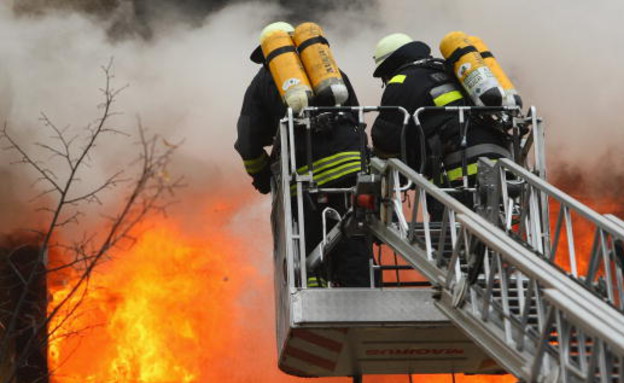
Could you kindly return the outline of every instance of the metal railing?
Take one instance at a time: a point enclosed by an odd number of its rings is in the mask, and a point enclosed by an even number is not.
[[[438,188],[422,175],[396,159],[384,160],[371,158],[370,171],[381,179],[381,205],[378,215],[367,215],[366,226],[375,237],[396,252],[439,289],[436,305],[451,320],[508,371],[527,382],[624,382],[624,325],[622,287],[622,245],[624,241],[624,224],[615,217],[599,215],[543,180],[546,171],[543,147],[543,129],[533,107],[529,118],[519,117],[519,122],[532,125],[531,138],[534,144],[534,160],[530,170],[509,159],[501,159],[494,164],[485,160],[480,163],[479,173],[490,173],[490,191],[477,208],[479,214],[452,197],[448,190]],[[336,240],[337,230],[329,230],[313,254],[306,254],[303,200],[304,193],[333,192],[350,193],[352,189],[323,189],[314,184],[312,161],[308,158],[308,173],[299,175],[295,151],[295,129],[311,130],[311,121],[306,113],[357,111],[361,133],[364,129],[364,113],[383,110],[379,107],[330,107],[307,109],[296,119],[290,110],[280,126],[280,164],[274,191],[274,235],[279,238],[276,253],[276,283],[286,283],[290,290],[307,287],[306,271],[315,257],[321,260],[329,242]],[[594,237],[585,267],[579,267],[574,216],[580,217],[595,227]],[[403,108],[391,108],[403,113],[403,132],[411,118]],[[551,226],[550,209],[559,206],[557,222]],[[526,160],[531,143],[525,141],[515,152],[523,151]],[[408,207],[403,203],[406,195],[413,195],[413,204]],[[563,253],[567,254],[568,264],[561,263]],[[290,195],[293,183],[297,194]],[[412,118],[419,127],[417,113]],[[450,112],[465,113],[461,108]]]
[[[543,258],[563,271],[566,275],[584,286],[620,311],[624,311],[624,282],[622,270],[624,266],[624,228],[616,217],[601,215],[552,185],[509,160],[501,160],[495,165],[499,175],[502,199],[504,228],[512,236],[532,249]],[[510,184],[520,186],[520,196],[510,196],[508,189]]]
[[[381,216],[369,223],[372,233],[398,252],[440,289],[439,298],[436,304],[451,320],[491,355],[506,369],[521,379],[532,382],[618,381],[620,361],[624,354],[624,317],[582,285],[570,278],[504,231],[459,202],[398,160],[372,160],[372,170],[382,176],[384,205]],[[416,202],[410,211],[405,212],[400,202],[404,194],[396,189],[398,178],[408,179],[414,186]],[[434,229],[428,212],[432,203],[441,206],[441,223]],[[584,307],[584,311],[575,311],[579,306]],[[452,249],[444,250],[449,243]]]
[[[314,182],[313,176],[314,170],[311,154],[311,137],[313,126],[312,115],[320,113],[356,113],[358,118],[357,126],[362,136],[362,159],[363,165],[361,173],[368,173],[368,155],[366,154],[364,117],[366,113],[386,111],[394,111],[403,114],[403,126],[408,126],[411,116],[403,107],[363,106],[356,107],[312,107],[304,108],[299,116],[294,116],[292,109],[288,108],[286,117],[280,121],[279,136],[280,153],[279,170],[276,175],[276,181],[273,193],[274,198],[273,209],[273,230],[276,238],[281,234],[285,236],[286,247],[279,252],[284,259],[286,271],[285,278],[290,288],[307,288],[307,272],[310,267],[322,261],[324,255],[334,243],[340,239],[340,235],[337,229],[339,225],[335,225],[333,231],[324,228],[324,238],[311,253],[307,255],[305,232],[304,191],[311,194],[320,193],[341,193],[348,194],[352,192],[354,188],[319,188]],[[294,149],[297,145],[305,145],[308,154],[306,159],[307,171],[303,174],[298,173],[297,169],[302,165],[297,163],[297,157]],[[296,136],[305,138],[305,142],[296,142]],[[294,194],[290,194],[293,183],[295,187]],[[296,134],[296,128],[303,131]],[[279,209],[279,213],[274,212]]]

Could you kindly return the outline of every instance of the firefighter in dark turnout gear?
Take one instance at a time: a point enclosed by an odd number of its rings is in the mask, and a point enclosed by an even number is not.
[[[376,66],[373,76],[381,78],[386,87],[381,100],[381,105],[403,106],[411,115],[420,107],[433,106],[461,106],[470,105],[470,101],[464,96],[457,80],[447,69],[443,61],[432,58],[429,46],[422,42],[413,40],[405,34],[397,33],[381,39],[376,48],[374,57]],[[456,113],[447,113],[436,111],[423,112],[420,119],[426,142],[426,166],[423,173],[437,184],[445,186],[458,186],[466,169],[472,184],[477,171],[477,161],[479,157],[497,158],[510,156],[504,134],[473,119],[465,132],[467,143],[466,147],[460,147],[464,133]],[[373,147],[376,155],[383,158],[400,157],[401,147],[402,114],[390,111],[382,111],[372,126]],[[413,121],[410,121],[406,134],[407,163],[418,172],[424,160],[420,152],[420,135]],[[465,157],[468,166],[461,166]]]
[[[271,192],[271,163],[277,159],[270,156],[264,148],[273,145],[279,125],[279,120],[285,116],[287,108],[281,99],[272,76],[265,63],[261,50],[256,49],[250,57],[252,61],[263,64],[246,91],[237,127],[238,133],[235,148],[242,158],[247,172],[253,179],[252,185],[262,194]],[[356,177],[362,166],[362,160],[360,152],[361,136],[356,129],[355,119],[350,114],[342,118],[330,119],[324,122],[329,126],[312,134],[312,156],[315,184],[321,187],[352,187],[355,183]],[[328,256],[330,265],[322,265],[316,270],[308,270],[308,286],[313,287],[326,285],[326,277],[339,286],[362,287],[370,285],[368,268],[371,251],[367,241],[363,239],[343,238]],[[304,204],[306,245],[308,255],[322,240],[322,212],[325,207],[335,208],[342,216],[347,210],[344,196],[328,194],[318,199],[310,194],[308,198],[304,198]],[[296,159],[301,174],[307,173],[307,153],[304,129],[295,129]],[[346,75],[341,73],[349,91],[349,98],[344,105],[357,107],[358,101],[354,91]],[[292,33],[292,25],[281,23],[287,32]]]
[[[414,122],[410,121],[406,135],[407,163],[418,171],[426,159],[426,167],[422,167],[424,173],[438,186],[462,187],[465,171],[470,187],[475,185],[478,157],[486,157],[492,159],[510,156],[507,146],[505,134],[482,121],[469,118],[470,126],[460,126],[457,114],[438,111],[422,113],[420,121],[424,131],[426,154],[424,159],[420,149],[420,135]],[[386,87],[380,104],[404,106],[411,115],[420,107],[433,106],[465,106],[471,104],[461,91],[461,86],[453,74],[448,71],[443,61],[434,60],[431,56],[429,46],[404,34],[392,34],[379,41],[374,55],[376,66],[374,77],[381,77]],[[402,116],[388,112],[381,112],[373,125],[372,136],[375,152],[382,157],[398,157],[401,149],[401,138]],[[475,240],[468,265],[469,283],[474,283],[481,272],[484,253],[483,245]],[[428,206],[432,221],[437,221],[442,218],[443,208],[435,199],[429,197]],[[460,188],[454,197],[474,210],[474,195]]]

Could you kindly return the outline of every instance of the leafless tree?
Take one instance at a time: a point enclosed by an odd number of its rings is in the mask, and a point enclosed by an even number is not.
[[[45,202],[45,207],[38,210],[46,216],[44,229],[36,230],[35,263],[42,267],[19,268],[12,266],[14,274],[18,276],[19,293],[10,298],[11,302],[0,302],[2,313],[0,326],[0,361],[11,360],[4,373],[0,370],[0,383],[15,383],[21,367],[29,364],[28,357],[30,349],[42,347],[77,310],[93,270],[105,260],[110,250],[132,239],[132,231],[148,214],[164,212],[175,190],[182,186],[182,178],[172,179],[168,174],[168,166],[177,146],[169,144],[157,135],[149,135],[139,120],[137,124],[139,154],[130,167],[113,173],[98,184],[85,189],[81,175],[93,165],[95,148],[103,144],[103,138],[108,135],[130,135],[112,126],[111,119],[116,115],[115,106],[118,97],[125,87],[115,89],[112,61],[102,68],[106,84],[101,90],[103,101],[99,106],[98,118],[78,133],[71,134],[69,128],[61,129],[44,113],[41,117],[43,127],[52,134],[47,141],[36,143],[37,155],[28,151],[25,144],[18,141],[5,124],[0,133],[0,141],[4,143],[4,148],[17,154],[17,162],[35,171],[42,191],[35,200]],[[69,294],[61,301],[49,306],[39,320],[23,320],[37,303],[31,292],[41,279],[41,273],[57,272],[70,268],[77,278],[72,278]],[[122,203],[114,206],[104,206],[108,212],[117,211],[104,217],[106,230],[99,226],[97,233],[84,233],[78,240],[62,233],[71,231],[86,218],[92,204],[112,204],[103,200],[101,195],[114,190],[115,194],[123,194]],[[51,266],[46,262],[50,252],[63,254],[64,263]],[[60,169],[54,169],[41,160],[42,153],[63,163]],[[47,372],[34,379],[30,377],[22,381],[35,382],[48,382]],[[22,350],[17,354],[11,349],[19,337]],[[6,259],[10,261],[20,249],[13,249]],[[55,327],[50,326],[52,318],[63,315],[54,320]],[[136,174],[130,174],[129,169],[138,169]]]

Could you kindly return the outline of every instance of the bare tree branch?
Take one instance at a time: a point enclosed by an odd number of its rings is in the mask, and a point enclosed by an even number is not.
[[[34,324],[27,330],[33,332],[24,348],[34,347],[43,335],[54,336],[75,316],[85,297],[93,270],[107,258],[110,250],[116,248],[123,241],[134,242],[132,232],[148,214],[163,213],[168,205],[163,199],[170,196],[183,185],[182,178],[170,179],[167,169],[177,145],[172,145],[158,136],[149,136],[139,119],[137,125],[140,152],[137,159],[131,164],[138,168],[138,174],[131,176],[128,170],[118,170],[90,190],[74,193],[75,185],[80,182],[80,172],[91,165],[91,155],[104,134],[129,135],[119,129],[109,127],[111,117],[119,114],[112,109],[117,97],[127,86],[117,89],[113,87],[112,58],[108,65],[102,67],[106,85],[100,90],[103,98],[102,103],[98,104],[99,116],[84,128],[86,138],[82,145],[75,145],[80,138],[80,134],[68,137],[68,128],[60,129],[45,113],[41,114],[42,125],[52,131],[50,139],[56,143],[38,142],[35,146],[51,154],[53,158],[60,158],[65,165],[65,172],[59,177],[25,150],[9,133],[6,124],[0,132],[0,140],[5,139],[8,143],[7,149],[17,152],[20,157],[19,163],[26,164],[38,174],[38,179],[46,182],[51,186],[38,193],[37,198],[54,196],[54,203],[39,210],[50,214],[44,230],[37,230],[39,242],[39,260],[43,263],[50,249],[63,252],[67,259],[61,264],[46,268],[48,273],[70,269],[78,273],[67,293],[59,302],[48,308],[45,319]],[[102,204],[101,193],[118,187],[122,184],[131,186],[116,212],[107,218],[108,226],[97,233],[85,234],[82,239],[70,244],[52,239],[70,224],[78,225],[85,214],[81,206],[92,203]],[[26,308],[32,303],[28,297],[29,288],[34,284],[37,277],[35,271],[25,276],[14,270],[21,277],[22,289],[12,308],[8,322],[1,324],[5,330],[0,338],[0,359],[8,358],[11,341],[20,331],[19,324]],[[15,358],[10,376],[3,383],[11,382],[19,366],[25,361],[26,352]],[[52,320],[62,313],[62,317],[55,320],[53,328],[49,328]]]
[[[124,173],[122,169],[114,174],[104,181],[101,185],[82,195],[67,200],[66,203],[69,204],[73,204],[80,201],[93,199],[97,200],[97,194],[105,189],[117,186],[121,182],[127,181],[130,179],[123,179],[119,177]]]
[[[3,128],[0,132],[0,139],[5,138],[10,144],[9,148],[16,151],[20,154],[22,158],[19,162],[27,164],[34,168],[40,175],[52,185],[57,192],[62,193],[62,189],[49,175],[49,170],[42,168],[37,161],[33,160],[12,137],[8,133],[6,123]]]

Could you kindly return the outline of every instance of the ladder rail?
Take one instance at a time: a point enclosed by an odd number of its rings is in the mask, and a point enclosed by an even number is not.
[[[622,262],[618,258],[622,258],[623,254],[618,254],[618,244],[624,243],[624,228],[610,216],[601,215],[562,191],[508,159],[501,159],[494,166],[498,168],[503,179],[511,175],[516,183],[520,180],[525,183],[526,194],[528,194],[530,208],[523,212],[527,223],[509,231],[515,233],[517,238],[532,238],[528,245],[544,258],[561,269],[566,270],[569,277],[582,284],[620,310],[624,312],[624,283],[622,279]],[[543,206],[545,199],[553,210],[558,209],[557,219],[550,233],[545,230],[538,230],[540,223],[549,222],[545,220]],[[574,229],[579,225],[588,226],[596,231],[588,249],[584,253],[582,245],[577,239],[578,230]],[[540,236],[538,244],[534,240],[536,234]],[[568,246],[562,246],[564,237]],[[503,200],[503,204],[510,203]]]
[[[382,192],[386,207],[396,219],[383,221],[376,219],[370,220],[370,229],[379,238],[400,254],[441,290],[436,306],[442,311],[509,371],[521,378],[533,381],[562,381],[559,376],[573,376],[586,379],[595,372],[591,367],[592,363],[569,363],[573,350],[562,342],[550,342],[550,334],[558,325],[582,330],[592,337],[594,344],[604,344],[598,365],[606,366],[613,365],[624,356],[618,336],[624,336],[624,317],[612,307],[598,298],[583,285],[562,273],[550,263],[494,225],[439,189],[403,163],[394,159],[384,161],[374,158],[371,163],[373,169],[384,177],[394,177],[396,172],[414,184],[416,194],[429,196],[443,204],[448,211],[444,219],[453,216],[461,229],[461,239],[454,243],[453,253],[459,255],[444,260],[434,244],[411,242],[403,228],[399,229],[396,223],[404,213],[393,200],[400,198],[390,184]],[[525,304],[523,310],[510,310],[511,300],[509,293],[490,288],[481,288],[478,283],[470,284],[467,280],[469,272],[460,270],[461,280],[456,283],[457,262],[467,262],[467,256],[474,256],[474,244],[481,248],[476,253],[488,254],[489,276],[504,285],[512,278],[530,281],[518,294],[524,294]],[[549,299],[554,296],[567,298],[563,303],[572,302],[581,303],[598,318],[609,323],[610,336],[597,332],[583,317],[561,316],[562,309]],[[408,221],[410,230],[421,225],[426,232],[425,237],[433,238],[426,224],[428,215],[414,214]],[[552,314],[537,316],[537,323],[529,323],[524,316],[527,310],[542,311],[546,307]],[[528,285],[533,280],[536,286],[531,297]],[[560,295],[547,295],[544,291],[554,291]],[[548,342],[544,345],[539,344],[541,337]],[[426,222],[416,222],[417,218]]]

